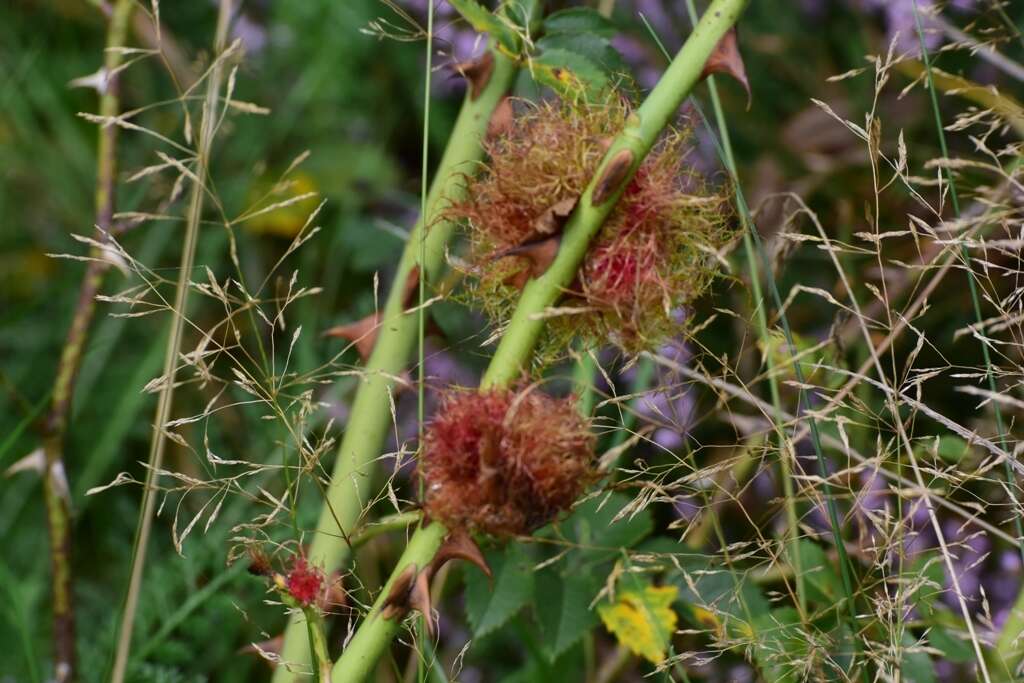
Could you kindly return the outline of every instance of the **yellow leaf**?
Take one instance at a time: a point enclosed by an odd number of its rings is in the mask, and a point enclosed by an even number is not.
[[[270,188],[263,186],[255,188],[250,197],[250,202],[258,202],[257,207],[246,213],[252,217],[244,219],[243,224],[246,230],[256,234],[271,235],[290,239],[295,237],[304,226],[312,210],[317,206],[319,199],[314,196],[306,196],[317,192],[317,187],[313,177],[300,171],[292,174],[290,179]]]
[[[605,626],[626,647],[655,664],[659,664],[665,660],[667,648],[677,623],[677,616],[670,606],[677,596],[678,588],[674,586],[655,587],[646,585],[642,590],[623,590],[618,592],[616,601],[598,606],[598,611]]]

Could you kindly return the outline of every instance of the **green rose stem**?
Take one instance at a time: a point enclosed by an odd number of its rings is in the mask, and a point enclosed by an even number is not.
[[[363,381],[356,394],[308,557],[311,563],[322,568],[328,575],[345,564],[352,549],[344,536],[354,530],[371,491],[374,462],[391,425],[390,398],[397,377],[406,366],[415,346],[419,331],[418,315],[406,313],[406,280],[424,254],[421,272],[427,281],[437,278],[444,265],[444,249],[454,230],[454,224],[445,220],[432,220],[444,202],[459,198],[463,191],[464,174],[471,172],[473,164],[483,158],[482,140],[485,136],[492,115],[510,88],[516,71],[514,62],[492,48],[493,70],[481,90],[470,87],[438,169],[426,202],[427,210],[420,218],[409,237],[383,311],[377,339],[366,365]],[[289,620],[281,653],[284,664],[278,666],[273,678],[274,683],[290,682],[309,663],[309,644],[303,615],[297,613]]]
[[[481,390],[506,386],[519,379],[528,365],[544,325],[543,313],[558,300],[575,275],[591,240],[597,233],[638,166],[702,75],[704,65],[719,41],[738,18],[748,0],[714,0],[651,94],[628,120],[624,129],[611,145],[594,179],[583,194],[565,229],[558,254],[546,272],[526,285],[518,305],[481,383]],[[402,627],[401,620],[381,617],[383,606],[396,581],[411,564],[421,571],[435,555],[448,531],[440,522],[433,522],[415,532],[370,611],[337,661],[332,672],[334,680],[352,683],[368,679],[381,656]]]
[[[57,368],[50,409],[44,423],[43,449],[44,465],[42,481],[51,552],[54,661],[54,680],[69,681],[76,679],[75,634],[71,565],[71,539],[70,498],[64,466],[64,448],[72,399],[88,331],[95,314],[95,299],[108,266],[99,245],[105,243],[112,228],[115,195],[117,127],[108,121],[119,114],[120,104],[118,83],[125,53],[117,49],[125,45],[128,24],[134,5],[130,0],[118,0],[110,12],[101,78],[99,116],[108,120],[98,128],[97,173],[95,196],[95,242],[80,287],[77,303]]]

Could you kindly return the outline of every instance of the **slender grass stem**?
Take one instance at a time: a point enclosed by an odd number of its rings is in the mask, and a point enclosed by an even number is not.
[[[949,151],[939,107],[936,85],[934,81],[930,54],[925,42],[917,1],[913,3],[915,23],[925,69],[927,85],[940,148],[943,158],[949,158]],[[1011,616],[1000,635],[996,650],[1001,665],[1012,671],[1017,666],[1024,652],[1017,646],[1008,649],[1000,646],[1005,644],[1007,633],[1006,628],[1011,627],[1017,630],[1010,634],[1010,640],[1016,640],[1022,628],[1021,620]],[[1018,550],[1024,563],[1024,523],[1021,518],[1021,507],[1015,492],[1017,484],[1009,459],[1004,459],[1004,477],[1006,481],[1006,490],[1012,503],[1015,528],[1018,539]],[[978,276],[972,265],[971,257],[966,243],[960,243],[960,256],[968,275],[968,284],[976,323],[982,326],[984,319],[980,301]],[[982,340],[981,347],[985,369],[985,379],[993,395],[999,394],[988,344]],[[1007,450],[1007,432],[1001,408],[997,401],[993,401],[992,406],[996,422],[998,446]],[[948,186],[954,214],[959,220],[961,211],[956,183],[949,168],[944,168],[943,173]]]
[[[941,152],[944,158],[949,158],[949,151],[938,103],[937,90],[933,78],[930,54],[925,43],[916,1],[914,5],[915,20],[927,77],[928,89]],[[968,284],[976,323],[981,325],[984,319],[980,301],[978,276],[973,267],[969,251],[965,242],[960,244],[960,256],[968,274]],[[1007,490],[1016,513],[1014,517],[1021,558],[1024,562],[1024,523],[1021,518],[1021,508],[1015,493],[1016,481],[1009,460],[1004,460],[1004,473],[1007,483]],[[985,369],[985,378],[993,395],[998,395],[999,391],[995,378],[991,356],[987,342],[982,342],[981,347]],[[1000,403],[994,400],[992,407],[996,422],[998,444],[1005,450],[1007,446],[1007,431]],[[949,168],[945,166],[943,173],[949,188],[951,202],[955,216],[959,219],[962,215],[956,183]]]
[[[700,78],[706,61],[719,41],[736,22],[747,0],[714,0],[656,87],[628,122],[622,133],[612,142],[595,176],[583,194],[566,227],[557,256],[546,272],[526,285],[518,305],[481,382],[482,389],[506,386],[517,380],[528,365],[544,325],[541,313],[556,302],[575,275],[588,247],[638,166]],[[365,680],[403,625],[398,619],[385,619],[381,614],[386,598],[395,582],[411,564],[420,570],[431,561],[447,532],[442,524],[434,522],[415,531],[376,601],[335,665],[332,673],[336,679],[354,683]],[[618,181],[607,193],[595,194],[611,166],[626,157],[629,166],[615,175]]]
[[[75,626],[71,556],[72,545],[70,511],[70,496],[64,465],[64,450],[71,404],[88,332],[95,314],[95,300],[107,267],[101,247],[93,246],[90,251],[90,258],[80,286],[76,307],[58,365],[52,396],[52,403],[44,425],[43,447],[45,458],[43,489],[51,549],[54,664],[54,677],[58,682],[76,679]],[[134,6],[132,0],[118,0],[111,13],[107,29],[106,47],[102,72],[105,76],[100,100],[99,113],[100,117],[115,117],[120,111],[119,72],[125,53],[115,49],[125,45],[129,20]],[[117,126],[104,123],[98,133],[95,234],[96,245],[105,244],[112,226],[115,198]]]
[[[793,370],[800,388],[798,392],[798,403],[805,411],[810,408],[804,387],[806,383],[802,368],[796,356],[797,348],[781,299],[770,265],[738,179],[737,170],[727,125],[714,79],[709,77],[709,88],[720,137],[719,151],[732,179],[744,229],[744,248],[756,299],[760,303],[758,309],[759,332],[763,339],[767,339],[765,311],[768,302],[760,292],[760,282],[756,264],[759,259],[764,265],[772,299],[790,351],[794,355]],[[823,476],[824,497],[834,544],[837,550],[848,618],[856,643],[856,610],[854,598],[852,565],[844,544],[832,486],[826,475],[827,469],[816,419],[808,414],[805,419],[809,428],[818,466]],[[778,387],[769,364],[768,371],[772,393],[773,421],[778,428],[781,413],[781,405],[778,399]],[[802,593],[801,569],[795,539],[792,555],[797,576],[798,593]],[[792,505],[788,502],[792,495],[791,488],[785,490],[789,523],[794,524]],[[789,478],[783,467],[784,488]],[[788,459],[780,452],[782,463]],[[692,0],[687,1],[692,11]],[[864,670],[865,681],[868,673]]]
[[[126,675],[131,648],[134,620],[140,594],[149,539],[155,507],[157,472],[161,469],[166,443],[164,426],[170,417],[173,400],[176,372],[187,309],[188,295],[206,188],[211,150],[219,118],[221,86],[228,29],[235,7],[233,0],[220,0],[214,44],[215,61],[209,72],[201,118],[194,172],[195,177],[191,192],[173,310],[173,322],[167,343],[162,377],[163,385],[159,395],[149,453],[147,473],[141,509],[133,546],[130,577],[122,612],[111,678],[112,683],[122,683]]]

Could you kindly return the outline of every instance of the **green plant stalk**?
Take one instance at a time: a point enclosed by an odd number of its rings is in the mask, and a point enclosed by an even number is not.
[[[611,145],[595,176],[582,196],[566,227],[558,254],[546,272],[526,285],[518,305],[481,382],[481,389],[507,386],[519,379],[529,363],[544,325],[541,314],[556,302],[575,275],[588,247],[640,163],[680,105],[700,79],[704,65],[719,41],[737,20],[748,0],[714,0],[655,88],[636,112],[630,116],[625,128]],[[354,683],[365,680],[402,626],[399,620],[382,618],[381,611],[393,584],[408,566],[425,567],[436,553],[447,531],[441,523],[434,522],[415,531],[376,601],[335,665],[332,673],[336,680]],[[610,164],[625,149],[634,154],[628,170],[602,204],[594,205],[594,193]]]
[[[211,150],[219,114],[220,89],[223,78],[223,61],[219,58],[224,52],[234,5],[233,0],[220,0],[214,44],[216,60],[209,73],[205,98],[203,104],[194,172],[196,177],[191,190],[173,312],[173,322],[167,343],[162,376],[165,382],[159,395],[149,453],[147,473],[141,509],[133,546],[130,578],[122,611],[111,679],[112,683],[122,683],[126,674],[132,639],[134,620],[142,583],[146,555],[157,495],[155,490],[157,474],[162,465],[166,442],[163,425],[169,421],[173,400],[176,371],[187,307],[191,276],[202,213]]]
[[[595,358],[585,350],[580,349],[574,364],[572,377],[573,389],[576,395],[578,407],[582,414],[589,417],[593,412],[596,395],[594,381],[597,368]]]
[[[313,660],[315,662],[314,679],[315,683],[331,683],[331,667],[332,661],[329,655],[323,617],[316,606],[307,606],[302,609],[307,626],[309,642]]]
[[[72,399],[88,331],[95,314],[95,299],[108,266],[99,247],[93,246],[81,285],[75,310],[58,365],[50,409],[44,424],[43,450],[44,454],[43,491],[51,549],[54,673],[55,681],[70,681],[76,679],[75,630],[71,561],[71,536],[70,499],[64,465],[64,448]],[[95,234],[96,243],[105,243],[112,226],[115,198],[117,126],[102,124],[98,132]],[[112,11],[108,24],[103,69],[107,77],[100,99],[99,113],[100,117],[115,117],[119,114],[120,104],[117,74],[123,61],[124,53],[113,48],[124,46],[129,22],[134,6],[130,0],[118,0]]]
[[[482,140],[493,112],[512,85],[516,67],[511,60],[492,49],[494,69],[488,82],[475,99],[468,92],[426,201],[427,212],[421,216],[410,235],[397,270],[382,316],[377,340],[366,366],[364,379],[356,393],[308,558],[328,574],[343,566],[352,552],[345,535],[354,531],[373,484],[374,463],[391,424],[390,399],[397,377],[406,366],[416,343],[420,326],[417,314],[405,313],[404,285],[413,267],[422,260],[421,272],[427,281],[437,278],[444,265],[444,249],[456,226],[449,221],[433,219],[444,203],[462,196],[463,175],[472,172],[472,165],[483,158]],[[309,649],[302,617],[296,614],[288,623],[281,655],[285,662],[302,666],[309,662]],[[273,683],[285,683],[295,677],[282,665],[274,672]]]

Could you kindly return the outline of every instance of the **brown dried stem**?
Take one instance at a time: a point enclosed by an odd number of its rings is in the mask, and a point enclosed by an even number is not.
[[[95,242],[80,287],[76,306],[57,368],[51,406],[44,423],[43,450],[44,454],[43,489],[51,547],[53,607],[54,676],[56,681],[70,681],[75,679],[75,623],[72,586],[70,497],[64,466],[64,450],[71,402],[88,331],[95,314],[95,298],[108,265],[101,246],[108,238],[114,212],[115,192],[117,126],[108,124],[101,126],[98,134],[95,233]],[[108,24],[99,112],[101,117],[115,117],[119,111],[118,74],[124,54],[111,48],[123,46],[133,6],[132,0],[118,0]]]

